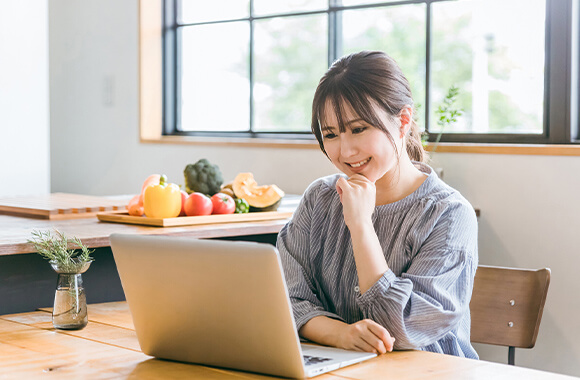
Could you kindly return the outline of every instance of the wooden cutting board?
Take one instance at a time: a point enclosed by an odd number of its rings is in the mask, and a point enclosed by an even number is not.
[[[74,194],[64,193],[54,193],[45,195],[9,198],[0,198],[0,213],[21,216],[33,217],[45,219],[67,219],[93,217],[99,212],[125,210],[129,199],[114,199],[103,197]]]
[[[291,217],[294,212],[272,211],[270,212],[253,212],[241,214],[214,215],[200,216],[184,216],[172,218],[151,218],[143,216],[131,216],[126,212],[116,212],[98,213],[97,218],[101,221],[108,222],[132,224],[161,227],[167,227],[184,226],[206,224],[257,221],[261,221],[281,219],[285,219]]]

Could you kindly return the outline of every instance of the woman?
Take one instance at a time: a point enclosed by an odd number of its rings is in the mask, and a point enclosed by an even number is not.
[[[393,349],[418,349],[472,358],[478,357],[470,342],[470,320],[469,305],[477,263],[477,222],[473,208],[459,193],[441,181],[430,167],[423,163],[426,157],[413,116],[413,104],[409,84],[394,60],[382,52],[362,52],[341,58],[323,76],[314,95],[312,115],[312,129],[324,153],[342,173],[318,179],[308,187],[292,219],[280,232],[277,243],[280,252],[298,331],[301,337],[321,344],[382,354]]]

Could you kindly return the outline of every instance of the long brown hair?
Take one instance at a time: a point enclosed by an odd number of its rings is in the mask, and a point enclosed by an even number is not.
[[[321,150],[326,154],[323,143],[323,138],[321,130],[321,122],[324,118],[327,101],[331,105],[337,117],[340,133],[346,130],[344,121],[345,103],[351,106],[354,112],[367,123],[383,131],[397,150],[395,141],[380,118],[373,110],[373,104],[379,105],[391,118],[395,119],[406,105],[413,107],[413,101],[408,81],[395,61],[384,52],[376,51],[363,51],[345,56],[334,62],[321,79],[315,93],[312,106],[312,115],[311,128],[319,143]],[[428,158],[421,142],[421,135],[414,119],[412,119],[410,133],[406,143],[406,149],[411,160],[423,162]]]

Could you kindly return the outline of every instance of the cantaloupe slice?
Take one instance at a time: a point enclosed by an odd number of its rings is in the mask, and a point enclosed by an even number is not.
[[[255,180],[252,173],[239,173],[234,180],[232,184],[233,191],[236,197],[245,199],[251,207],[250,211],[271,211],[276,210],[285,194],[277,185],[267,185],[259,186]]]

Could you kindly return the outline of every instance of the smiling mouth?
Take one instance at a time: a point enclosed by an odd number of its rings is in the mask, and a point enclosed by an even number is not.
[[[365,159],[365,160],[354,163],[347,163],[347,165],[351,167],[356,169],[361,167],[368,163],[371,159],[372,158],[370,158]]]

